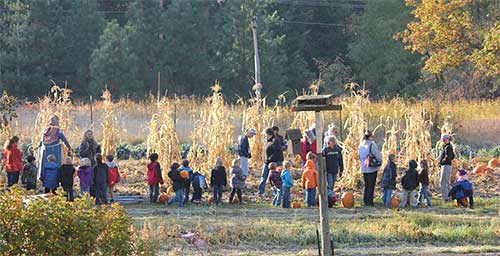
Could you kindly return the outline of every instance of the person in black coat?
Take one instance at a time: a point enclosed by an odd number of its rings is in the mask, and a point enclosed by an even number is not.
[[[455,156],[452,144],[451,145],[452,137],[447,134],[443,134],[442,137],[443,148],[441,154],[439,158],[439,163],[441,167],[441,175],[440,179],[441,191],[442,200],[449,202],[450,198],[448,195],[450,189],[452,170],[452,163],[455,158]]]
[[[72,162],[73,161],[72,157],[67,157],[64,164],[59,168],[59,173],[60,183],[62,187],[66,194],[67,200],[70,201],[74,201],[74,194],[73,189],[75,173],[76,171],[74,166]]]
[[[417,206],[416,195],[416,189],[418,185],[418,173],[416,169],[417,167],[417,163],[414,159],[409,161],[409,166],[408,170],[406,170],[404,175],[403,175],[401,183],[403,188],[402,200],[401,201],[400,207],[402,208],[406,207],[408,195],[410,198],[410,206],[415,207]]]
[[[267,134],[266,141],[264,147],[265,152],[264,157],[264,164],[262,172],[261,179],[257,195],[264,195],[265,191],[266,184],[269,174],[269,170],[268,165],[274,161],[278,166],[282,166],[283,160],[284,162],[284,157],[282,149],[282,143],[280,139],[275,138],[274,132],[272,128],[268,128],[266,131],[266,136]]]
[[[420,163],[421,172],[419,174],[419,182],[421,186],[420,189],[417,201],[418,201],[418,205],[421,205],[424,198],[426,199],[427,206],[431,206],[430,196],[429,193],[428,188],[430,183],[429,180],[429,176],[428,171],[429,169],[428,164],[426,160],[421,160]]]
[[[213,195],[214,201],[212,202],[216,205],[218,205],[222,203],[222,195],[223,189],[227,184],[227,175],[226,170],[223,164],[223,160],[221,158],[217,158],[216,161],[215,167],[212,169],[211,174],[211,186],[213,189]]]
[[[167,203],[169,205],[170,205],[175,202],[177,202],[179,207],[183,207],[184,203],[184,193],[186,185],[189,181],[188,178],[182,178],[179,170],[180,166],[178,163],[173,163],[170,168],[170,171],[168,172],[168,176],[172,181],[172,183],[173,189],[176,195],[172,199],[171,197]]]
[[[328,192],[328,196],[331,197],[335,196],[334,190],[334,186],[337,176],[342,177],[344,169],[344,167],[341,147],[338,145],[337,140],[335,136],[329,136],[327,139],[327,146],[323,150],[323,156],[325,159],[325,166],[327,177]]]
[[[103,163],[103,156],[100,154],[96,154],[95,158],[96,162],[96,166],[94,168],[94,183],[95,193],[96,205],[105,204],[107,204],[107,196],[108,172],[108,168],[107,164]]]

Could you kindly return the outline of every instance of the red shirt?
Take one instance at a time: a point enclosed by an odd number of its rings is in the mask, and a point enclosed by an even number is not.
[[[6,172],[10,172],[21,171],[23,168],[22,158],[22,154],[15,144],[4,150],[6,151],[4,153],[4,154],[6,161]]]

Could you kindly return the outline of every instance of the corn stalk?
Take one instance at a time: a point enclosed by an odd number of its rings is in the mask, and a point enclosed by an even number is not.
[[[109,155],[115,155],[117,147],[120,141],[120,131],[118,128],[118,118],[116,109],[116,105],[112,101],[112,96],[109,90],[106,88],[103,92],[101,97],[103,100],[103,106],[102,131],[102,143],[101,141],[102,151],[104,156]]]

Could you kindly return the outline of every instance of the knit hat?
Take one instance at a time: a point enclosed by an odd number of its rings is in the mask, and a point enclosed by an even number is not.
[[[464,169],[460,168],[459,170],[458,168],[457,176],[463,176],[467,174],[467,173]]]

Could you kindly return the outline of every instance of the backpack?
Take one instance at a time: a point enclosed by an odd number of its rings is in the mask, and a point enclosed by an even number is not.
[[[367,160],[368,158],[368,167],[380,167],[382,165],[382,161],[378,160],[372,152],[372,147],[373,143],[371,143],[369,147],[369,154]]]
[[[113,186],[118,183],[119,179],[119,174],[117,166],[112,168],[108,168],[108,186]]]

